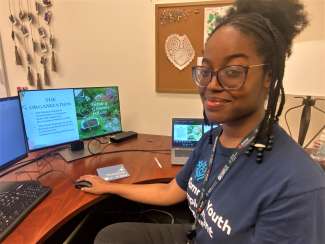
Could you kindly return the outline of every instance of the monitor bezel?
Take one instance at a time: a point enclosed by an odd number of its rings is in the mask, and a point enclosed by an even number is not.
[[[29,148],[27,142],[26,132],[23,118],[21,106],[20,105],[20,101],[19,96],[9,96],[11,97],[0,98],[0,103],[3,101],[9,100],[13,100],[17,99],[18,104],[19,106],[21,119],[23,123],[23,130],[25,141],[25,148],[26,153],[23,154],[2,165],[0,165],[0,171],[2,171],[18,162],[23,159],[27,157],[29,152]]]
[[[71,90],[78,89],[84,89],[95,88],[93,89],[100,88],[116,88],[117,90],[118,99],[119,103],[120,118],[121,130],[119,131],[104,134],[82,139],[83,140],[75,140],[48,146],[34,149],[30,149],[26,130],[24,117],[22,112],[23,119],[24,126],[27,143],[29,152],[32,152],[50,148],[56,147],[73,143],[79,141],[85,141],[114,134],[122,132],[122,123],[121,108],[119,91],[119,87],[117,86],[97,86],[95,87],[83,87],[63,88],[45,89],[39,90],[41,89],[23,90],[18,92],[18,94],[21,110],[22,111],[22,105],[20,98],[20,93],[25,92],[41,91],[56,90],[66,90],[73,89]]]

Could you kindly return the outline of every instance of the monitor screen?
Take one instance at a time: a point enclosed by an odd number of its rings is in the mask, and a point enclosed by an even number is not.
[[[0,170],[26,157],[28,153],[23,122],[21,110],[18,97],[12,97],[8,98],[0,98]]]
[[[202,119],[186,118],[180,118],[176,119],[174,118],[172,122],[173,131],[172,132],[172,143],[174,147],[194,147],[196,144],[200,139],[202,137],[203,121]]]
[[[71,88],[43,90],[26,90],[19,93],[20,100],[27,137],[28,146],[31,151],[53,146],[106,135],[122,131],[119,100],[118,87],[91,87],[87,88]]]
[[[172,145],[175,147],[194,147],[204,134],[210,131],[211,127],[211,125],[209,125],[205,124],[203,119],[195,118],[173,118],[172,121]],[[218,124],[212,124],[212,128],[215,128],[219,126]]]

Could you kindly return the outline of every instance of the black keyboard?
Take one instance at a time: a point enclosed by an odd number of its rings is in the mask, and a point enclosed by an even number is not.
[[[20,181],[16,182],[0,182],[0,241],[13,230],[16,226],[36,205],[42,201],[51,190],[49,187],[42,186],[40,182],[36,181]]]
[[[176,149],[175,152],[175,156],[178,157],[189,157],[192,152],[192,150],[186,150]]]

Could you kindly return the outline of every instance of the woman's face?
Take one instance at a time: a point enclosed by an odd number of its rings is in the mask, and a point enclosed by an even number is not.
[[[269,84],[270,78],[262,67],[249,68],[247,78],[239,90],[226,91],[222,89],[214,76],[208,86],[199,88],[200,94],[206,114],[210,122],[229,123],[239,122],[251,116],[257,116],[264,112],[264,102]],[[203,66],[208,66],[214,70],[218,70],[226,66],[233,65],[240,65],[247,66],[252,65],[261,64],[265,61],[257,54],[254,40],[251,36],[244,34],[232,26],[223,26],[214,33],[208,41],[206,45],[203,62]]]

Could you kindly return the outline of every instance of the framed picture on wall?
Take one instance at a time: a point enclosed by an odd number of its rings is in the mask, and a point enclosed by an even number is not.
[[[0,34],[0,97],[6,97],[10,95],[9,90],[7,75],[6,70],[4,55],[1,36]]]

